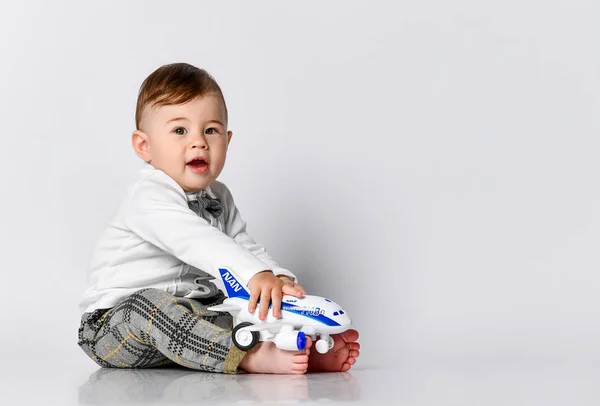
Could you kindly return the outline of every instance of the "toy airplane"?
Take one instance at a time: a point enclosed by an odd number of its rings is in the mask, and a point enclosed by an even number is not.
[[[260,321],[258,314],[258,308],[253,314],[248,311],[249,294],[247,288],[237,280],[230,270],[220,267],[219,271],[227,292],[228,297],[222,304],[209,307],[210,311],[228,312],[233,316],[234,326],[232,333],[233,343],[242,350],[248,350],[252,348],[260,341],[273,341],[279,349],[295,351],[306,349],[306,335],[311,337],[318,352],[323,354],[333,347],[334,341],[330,335],[341,333],[349,329],[352,323],[350,318],[339,305],[328,299],[319,296],[307,295],[300,298],[288,295],[283,296],[281,308],[281,318],[277,319],[272,314],[272,305],[270,304],[266,320]]]

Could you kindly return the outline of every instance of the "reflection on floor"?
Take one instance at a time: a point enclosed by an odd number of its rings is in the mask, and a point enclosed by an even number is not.
[[[93,373],[87,381],[79,389],[79,403],[83,405],[111,405],[136,403],[153,404],[191,404],[210,400],[210,404],[235,403],[241,401],[245,403],[283,402],[295,402],[311,400],[340,402],[359,400],[360,390],[356,379],[349,373],[334,373],[285,376],[279,375],[229,375],[206,373],[180,368],[141,369],[139,370],[100,369]]]
[[[12,358],[7,353],[0,371],[0,386],[2,390],[2,405],[70,406],[75,405],[178,405],[182,404],[211,405],[268,405],[291,404],[313,405],[442,406],[495,406],[518,405],[551,406],[598,406],[600,402],[600,360],[533,357],[520,356],[516,357],[422,357],[406,358],[402,364],[377,368],[372,366],[358,366],[347,373],[325,373],[300,376],[270,375],[229,375],[206,373],[181,368],[128,370],[114,369],[101,369],[87,358],[74,355],[58,364],[41,355],[25,363],[19,353],[15,353]]]

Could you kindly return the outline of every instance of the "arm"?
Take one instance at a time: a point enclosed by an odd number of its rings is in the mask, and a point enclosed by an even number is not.
[[[266,264],[232,238],[211,225],[188,208],[186,196],[182,189],[170,178],[162,172],[157,172],[140,182],[131,197],[125,213],[126,223],[131,230],[142,238],[184,262],[209,273],[219,279],[218,267],[229,267],[247,284],[256,273],[271,269],[270,264]]]

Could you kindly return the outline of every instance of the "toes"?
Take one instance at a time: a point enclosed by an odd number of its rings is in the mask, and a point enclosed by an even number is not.
[[[359,332],[353,329],[351,329],[341,333],[342,338],[347,342],[355,342],[359,337]]]
[[[359,351],[350,351],[349,355],[351,356],[349,357],[357,358],[359,355],[360,354]]]
[[[360,343],[354,342],[350,342],[352,343],[347,343],[347,347],[352,350],[359,350],[360,348]]]
[[[352,357],[349,357],[346,361],[347,364],[352,365],[356,363],[356,359]]]
[[[292,371],[306,371],[307,367],[308,369],[308,364],[293,364],[292,367]]]
[[[349,363],[344,363],[346,364],[343,364],[341,371],[344,372],[345,372],[351,369],[351,365],[347,364]]]
[[[295,355],[292,360],[294,364],[306,363],[304,364],[308,363],[309,357],[307,354],[303,354],[299,355]]]
[[[291,368],[293,372],[299,372],[303,373],[307,371],[308,365],[307,363],[300,363],[298,364],[293,364]]]

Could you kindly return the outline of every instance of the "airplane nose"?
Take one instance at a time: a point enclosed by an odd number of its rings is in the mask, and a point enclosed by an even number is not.
[[[340,325],[344,326],[353,324],[349,316],[345,315],[343,315],[340,319]]]

